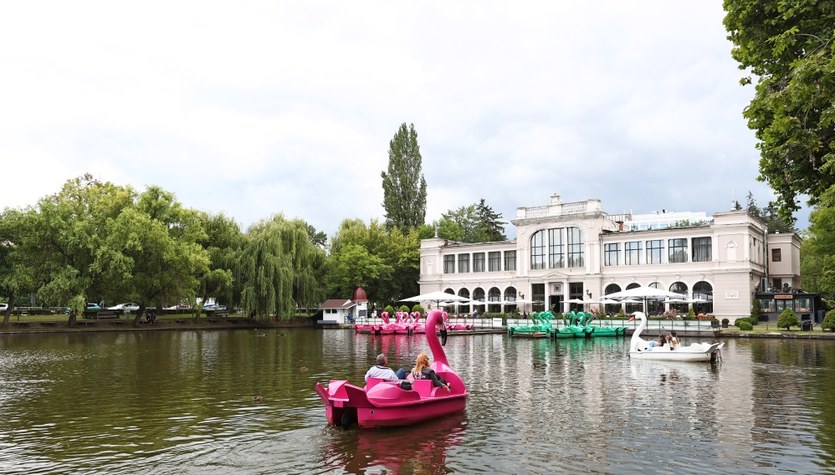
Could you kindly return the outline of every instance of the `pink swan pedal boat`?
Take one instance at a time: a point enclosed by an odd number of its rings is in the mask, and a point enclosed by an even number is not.
[[[450,384],[450,392],[441,387],[434,387],[431,380],[409,380],[412,389],[401,388],[401,381],[386,381],[371,377],[364,387],[354,385],[345,380],[331,380],[326,387],[317,381],[315,389],[325,405],[325,412],[328,424],[337,426],[348,425],[356,421],[360,428],[368,429],[409,425],[441,417],[464,410],[468,393],[467,388],[457,373],[450,368],[446,356],[435,331],[427,331],[426,338],[433,355],[432,369]],[[434,310],[429,312],[426,327],[430,329],[442,325],[442,316],[440,311]]]

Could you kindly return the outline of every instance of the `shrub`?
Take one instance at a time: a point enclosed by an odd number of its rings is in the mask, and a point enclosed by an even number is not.
[[[748,323],[747,324],[752,326],[753,327],[747,317],[739,317],[737,318],[736,319],[734,325],[741,328],[740,325],[744,323]]]
[[[411,310],[413,312],[419,312],[422,314],[424,314],[425,310],[419,303],[413,306]]]
[[[785,328],[789,331],[791,326],[799,326],[800,323],[796,314],[792,308],[787,308],[782,311],[778,318],[777,327],[781,328]]]
[[[728,318],[723,318],[721,321],[722,325],[726,327],[728,326],[729,322],[730,322]]]
[[[822,329],[828,329],[831,331],[835,331],[835,308],[826,313],[821,325]]]
[[[692,318],[693,317],[697,316],[696,315],[692,307],[688,311],[687,316]]]
[[[623,307],[621,307],[618,313],[618,318],[622,319],[625,318],[625,312]]]
[[[736,323],[738,327],[741,331],[749,331],[753,330],[753,326],[748,319],[737,319]]]
[[[395,310],[393,306],[391,305],[387,305],[384,310],[386,312],[390,315],[392,315],[393,314]]]
[[[759,300],[755,298],[753,301],[752,306],[751,314],[750,318],[752,322],[757,322],[759,321],[759,317],[761,313],[761,306]]]

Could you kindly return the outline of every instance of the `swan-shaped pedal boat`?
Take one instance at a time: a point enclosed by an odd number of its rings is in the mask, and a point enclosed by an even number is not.
[[[409,425],[461,411],[465,408],[468,391],[458,374],[450,368],[444,351],[434,329],[443,325],[442,312],[433,309],[428,316],[426,326],[426,338],[434,359],[430,366],[438,376],[449,382],[450,392],[442,387],[434,387],[432,379],[412,380],[410,374],[407,380],[411,385],[411,389],[405,389],[401,386],[402,381],[388,381],[370,377],[365,386],[361,387],[351,384],[346,380],[330,380],[327,386],[323,386],[320,381],[316,383],[315,390],[324,403],[327,420],[330,425],[349,425],[356,421],[360,428],[366,429]]]
[[[721,357],[721,350],[725,343],[697,343],[673,349],[669,346],[651,347],[648,341],[641,338],[640,335],[647,325],[647,320],[644,312],[635,312],[630,321],[636,319],[640,320],[640,324],[632,335],[629,356],[635,359],[661,360],[668,361],[715,361]]]

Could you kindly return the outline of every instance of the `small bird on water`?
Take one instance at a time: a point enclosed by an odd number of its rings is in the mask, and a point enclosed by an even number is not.
[[[263,397],[261,395],[257,395],[252,398],[253,403],[254,402],[258,402],[262,401]]]

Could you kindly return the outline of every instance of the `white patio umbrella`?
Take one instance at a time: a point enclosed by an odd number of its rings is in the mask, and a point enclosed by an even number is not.
[[[453,302],[468,303],[472,301],[468,298],[459,296],[453,294],[440,291],[436,291],[402,299],[399,301],[422,302],[435,302],[436,306],[443,302]]]
[[[637,287],[605,295],[604,298],[619,299],[634,298],[643,300],[643,309],[646,314],[647,309],[647,300],[652,299],[665,299],[670,298],[687,299],[686,295],[652,287]]]

